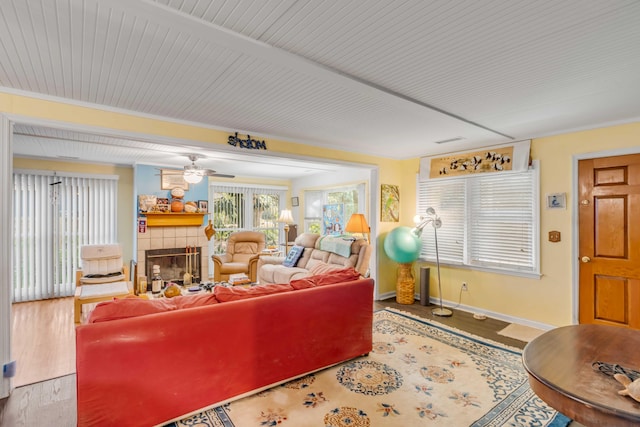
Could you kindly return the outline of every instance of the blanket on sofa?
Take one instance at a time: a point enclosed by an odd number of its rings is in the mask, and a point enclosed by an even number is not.
[[[351,236],[347,235],[328,235],[319,237],[316,244],[316,248],[337,254],[347,258],[351,255],[351,246],[355,239]]]

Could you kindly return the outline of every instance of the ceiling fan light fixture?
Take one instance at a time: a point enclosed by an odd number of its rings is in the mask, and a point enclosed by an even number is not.
[[[196,184],[202,181],[203,177],[203,176],[199,171],[195,170],[185,170],[184,174],[183,175],[185,181],[190,184]]]

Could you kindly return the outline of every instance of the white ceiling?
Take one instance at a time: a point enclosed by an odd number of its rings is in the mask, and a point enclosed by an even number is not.
[[[0,90],[34,93],[199,124],[263,138],[271,137],[312,145],[313,149],[332,148],[399,159],[449,152],[639,119],[640,113],[640,1],[634,0],[324,0],[216,0],[2,0],[0,7]],[[83,160],[100,150],[100,160],[116,154],[118,144],[104,140],[100,148],[82,149],[87,142],[74,144],[70,154]],[[27,142],[14,145],[17,155],[28,155]],[[222,157],[213,168],[227,173]],[[68,136],[49,136],[48,143]],[[46,142],[39,141],[39,149],[46,150]]]

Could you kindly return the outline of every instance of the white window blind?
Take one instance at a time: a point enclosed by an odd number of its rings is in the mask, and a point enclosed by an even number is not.
[[[539,227],[538,198],[539,174],[536,168],[521,172],[516,172],[475,175],[461,178],[441,179],[434,179],[418,183],[418,208],[420,213],[424,213],[429,206],[433,207],[441,218],[443,225],[437,230],[440,261],[452,264],[470,265],[474,267],[519,273],[539,273],[538,234]],[[423,245],[420,257],[430,260],[435,260],[434,232],[428,224],[422,235]]]
[[[418,188],[418,213],[425,214],[427,207],[433,207],[443,220],[442,227],[437,230],[438,236],[438,245],[440,261],[456,264],[463,264],[464,256],[466,227],[465,222],[465,207],[466,189],[464,180],[454,179],[437,182],[431,181],[421,183]],[[427,259],[436,260],[434,234],[432,225],[427,225],[422,234],[423,243],[421,256]]]
[[[224,253],[226,249],[226,242],[230,233],[235,231],[244,230],[260,231],[265,234],[267,245],[278,245],[281,225],[278,221],[280,210],[284,208],[285,188],[277,187],[242,185],[229,185],[213,183],[210,187],[210,209],[216,233],[214,237],[214,253]]]
[[[43,173],[15,171],[14,176],[14,219],[13,302],[19,302],[74,295],[75,288],[75,272],[80,266],[80,245],[116,243],[117,235],[117,177],[98,178],[77,176],[62,176]]]

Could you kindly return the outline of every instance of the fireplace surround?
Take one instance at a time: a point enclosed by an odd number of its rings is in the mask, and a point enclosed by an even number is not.
[[[209,274],[209,242],[204,231],[204,226],[182,226],[176,227],[167,226],[163,227],[148,227],[137,231],[137,256],[138,276],[147,275],[149,281],[151,278],[153,261],[147,263],[147,251],[165,250],[169,254],[180,254],[185,253],[187,247],[196,248],[198,252],[197,256],[192,256],[191,262],[197,269],[198,278],[193,278],[193,283],[210,281]],[[161,266],[161,275],[165,281],[172,280],[182,283],[185,264],[185,255],[173,255],[167,257],[169,264],[163,268],[161,264],[155,263]],[[162,252],[152,252],[152,254],[162,254]]]
[[[149,249],[145,251],[145,273],[148,278],[152,277],[153,266],[157,264],[160,268],[160,275],[166,283],[169,281],[183,285],[184,274],[188,272],[191,276],[192,283],[198,283],[202,280],[201,271],[201,261],[200,263],[202,247],[183,247],[181,248]]]

